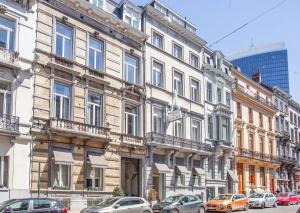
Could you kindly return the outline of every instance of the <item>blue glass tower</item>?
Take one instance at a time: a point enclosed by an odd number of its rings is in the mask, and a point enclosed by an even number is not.
[[[256,48],[252,48],[244,52],[239,53],[234,55],[229,58],[233,64],[241,68],[241,71],[246,74],[251,79],[254,72],[260,71],[261,75],[262,83],[263,83],[269,86],[277,86],[284,90],[285,92],[289,93],[289,83],[288,60],[288,53],[284,43],[278,43],[274,44]]]

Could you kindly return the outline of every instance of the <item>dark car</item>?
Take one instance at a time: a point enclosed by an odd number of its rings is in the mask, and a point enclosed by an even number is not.
[[[181,213],[199,213],[197,212],[204,213],[205,211],[205,207],[203,201],[200,196],[190,195],[173,195],[175,196],[170,196],[165,199],[161,202],[154,205],[153,208],[153,212],[156,213],[168,213],[172,212]]]
[[[26,199],[14,199],[6,201],[0,204],[0,213],[8,213],[12,212],[25,213],[66,213],[68,212],[67,208],[64,208],[60,202],[56,200],[52,199],[33,198],[30,198]]]

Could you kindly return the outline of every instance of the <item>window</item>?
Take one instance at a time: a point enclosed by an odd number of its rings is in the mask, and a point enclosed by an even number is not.
[[[208,118],[208,135],[209,139],[213,139],[213,117],[209,115]]]
[[[87,116],[88,124],[94,125],[97,126],[102,126],[103,124],[103,109],[102,96],[97,95],[93,93],[89,93],[88,96],[88,102],[87,107],[88,105],[87,112]]]
[[[34,199],[33,202],[33,209],[42,209],[51,208],[51,202],[50,200],[46,200]]]
[[[10,50],[14,50],[15,38],[15,22],[12,21],[2,17],[0,17],[0,47]]]
[[[194,80],[191,80],[191,100],[197,102],[201,101],[200,100],[200,95],[199,86],[199,82]]]
[[[218,87],[217,90],[217,99],[218,103],[222,103],[222,89]]]
[[[290,112],[290,122],[293,123],[293,114],[294,113]]]
[[[249,180],[250,178],[249,183],[250,181],[251,186],[256,184],[256,180],[255,175],[256,174],[255,170],[255,166],[253,165],[249,165]]]
[[[153,85],[161,87],[163,87],[163,64],[159,63],[155,61],[153,61],[152,74],[152,81]]]
[[[242,141],[242,134],[241,130],[237,130],[236,141],[238,149],[239,148],[243,148]]]
[[[230,107],[231,105],[231,96],[230,92],[226,92],[226,105]]]
[[[125,108],[125,133],[129,135],[137,135],[138,117],[138,112],[137,107],[128,105],[126,105]]]
[[[298,127],[300,127],[300,116],[298,116]]]
[[[155,32],[153,32],[152,37],[152,44],[157,47],[161,49],[163,49],[163,36]]]
[[[106,0],[89,0],[90,2],[91,3],[97,7],[103,9],[104,9],[104,1]]]
[[[69,27],[61,23],[57,22],[56,25],[56,54],[60,56],[71,60],[73,56],[73,32],[72,28]]]
[[[56,165],[54,161],[52,163],[52,184],[54,188],[65,189],[70,189],[71,166],[69,165],[57,164]]]
[[[207,82],[207,92],[206,90],[207,94],[207,101],[211,102],[213,101],[212,98],[213,100],[212,96],[213,98],[212,93],[212,84],[209,82]]]
[[[276,131],[280,131],[279,126],[279,118],[277,116],[275,119],[276,127]]]
[[[192,53],[190,55],[190,63],[193,67],[198,68],[199,66],[199,60],[198,56]]]
[[[242,110],[240,102],[235,103],[237,104],[237,116],[238,118],[242,118]]]
[[[250,151],[254,151],[255,150],[254,143],[254,135],[251,133],[249,133],[249,149]]]
[[[248,108],[248,109],[249,123],[253,123],[253,112],[252,108]]]
[[[182,74],[178,72],[174,72],[173,87],[174,91],[176,90],[178,95],[183,96],[183,76]]]
[[[89,42],[89,66],[94,69],[99,70],[103,70],[104,66],[104,44],[102,41],[94,39],[95,38],[90,37]]]
[[[167,15],[167,9],[163,7],[159,4],[156,2],[154,4],[154,8],[160,12],[164,15]]]
[[[90,190],[103,190],[103,168],[91,167],[93,166],[89,163],[88,162],[86,169],[87,170],[86,177],[86,188]]]
[[[297,117],[295,113],[294,116],[294,123],[297,127]]]
[[[264,152],[264,138],[262,137],[260,137],[260,149],[259,151],[262,155]]]
[[[228,141],[230,141],[230,119],[225,117],[223,117],[222,120],[222,139]]]
[[[3,115],[11,115],[11,96],[10,85],[4,82],[0,82],[0,114]]]
[[[131,56],[127,54],[126,53],[125,60],[125,80],[132,83],[136,84],[137,83],[138,73],[138,59],[135,57]]]
[[[173,126],[174,124],[174,136],[180,138],[184,137],[183,136],[183,124],[182,120],[175,120]]]
[[[294,130],[295,129],[291,128],[291,141],[294,142]]]
[[[274,104],[277,108],[278,106],[278,100],[279,99],[275,98],[275,103]]]
[[[8,187],[9,171],[9,166],[8,168],[9,161],[9,157],[7,156],[0,156],[0,188],[6,188]]]
[[[161,108],[153,107],[153,131],[159,133],[163,133],[163,110]]]
[[[185,175],[181,174],[182,173],[177,173],[176,176],[176,185],[179,186],[185,186]]]
[[[176,44],[173,44],[173,56],[179,59],[183,59],[183,51],[182,47]]]
[[[273,156],[273,144],[272,146],[273,143],[271,139],[269,142],[269,155],[272,156]]]
[[[206,59],[206,63],[209,64],[210,64],[211,61],[209,56],[207,56]]]
[[[268,118],[269,126],[269,131],[272,131],[272,118],[270,117]]]
[[[191,137],[193,141],[199,141],[200,143],[201,139],[201,121],[197,120],[194,120],[193,118],[192,123],[192,132],[191,136],[193,137]]]
[[[9,204],[8,207],[10,210],[10,211],[15,212],[20,212],[27,211],[29,206],[30,200],[19,200],[21,201],[16,201],[12,203]]]
[[[260,111],[259,116],[259,126],[262,127],[263,127],[263,115]]]
[[[265,168],[264,167],[260,167],[260,185],[262,186],[266,186],[265,175]]]
[[[193,176],[193,182],[194,184],[192,185],[197,186],[202,186],[202,182],[200,181],[202,181],[202,177],[196,174]]]
[[[57,83],[55,83],[54,88],[54,114],[57,118],[69,120],[70,118],[70,88],[67,86]]]
[[[132,27],[136,29],[140,29],[140,14],[136,12],[132,9],[126,6],[126,8],[124,10],[124,21],[128,24],[132,26]]]

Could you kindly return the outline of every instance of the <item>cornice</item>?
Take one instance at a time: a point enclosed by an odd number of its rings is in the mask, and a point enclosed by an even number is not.
[[[222,71],[221,70],[216,68],[209,64],[205,63],[202,66],[202,68],[203,72],[208,71],[212,72],[216,75],[219,76],[232,83],[234,82],[234,79],[231,77],[227,75]]]

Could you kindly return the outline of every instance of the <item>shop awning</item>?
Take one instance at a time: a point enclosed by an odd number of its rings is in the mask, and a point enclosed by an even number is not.
[[[88,156],[92,167],[97,168],[105,168],[107,167],[107,163],[104,155],[99,155],[91,153],[88,153]]]
[[[239,182],[237,175],[231,170],[227,170],[228,174],[231,178],[233,181],[234,182]]]
[[[193,168],[193,169],[196,174],[196,175],[201,176],[201,175],[205,175],[205,170],[201,168]]]
[[[154,167],[156,168],[158,173],[167,173],[171,172],[167,165],[167,164],[158,163],[154,163]]]
[[[189,174],[190,174],[190,170],[189,172],[188,169],[184,166],[180,166],[176,165],[177,170],[181,173],[180,174],[184,175]]]
[[[74,161],[73,156],[71,150],[53,150],[54,157],[55,163],[55,164],[70,165],[74,164]]]

